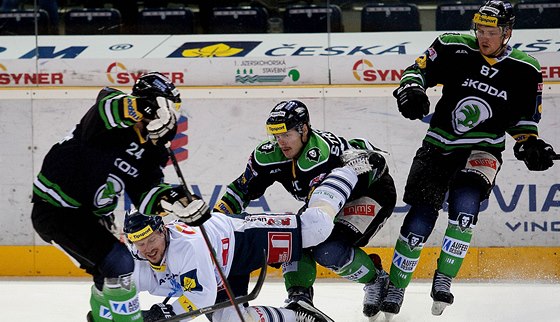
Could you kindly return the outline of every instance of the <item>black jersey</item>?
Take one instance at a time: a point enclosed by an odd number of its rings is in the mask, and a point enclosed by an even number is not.
[[[119,195],[125,191],[135,205],[139,204],[143,194],[161,182],[163,178],[162,168],[169,159],[165,149],[146,141],[145,137],[135,125],[140,119],[134,97],[112,88],[104,88],[100,92],[95,103],[82,118],[70,135],[54,145],[44,158],[41,170],[34,182],[32,202],[44,201],[56,206],[61,207],[89,209],[99,215],[110,213],[116,207]]]
[[[505,149],[505,132],[518,139],[525,135],[538,135],[537,126],[541,116],[542,75],[538,61],[529,55],[509,46],[501,57],[491,58],[483,56],[479,51],[477,40],[472,35],[444,34],[437,38],[428,50],[416,60],[415,64],[406,69],[400,83],[415,82],[426,88],[439,84],[443,85],[442,96],[435,108],[426,137],[425,141],[446,151],[452,151],[460,149],[472,149],[483,150],[498,155]]]
[[[314,187],[320,183],[332,169],[342,166],[339,156],[341,152],[351,147],[365,149],[376,149],[367,140],[361,139],[346,140],[329,132],[312,129],[308,142],[297,159],[289,159],[285,157],[277,142],[268,140],[260,143],[250,156],[244,173],[227,186],[226,192],[214,207],[216,211],[229,214],[241,213],[252,200],[260,198],[269,186],[278,181],[297,200],[306,201]]]

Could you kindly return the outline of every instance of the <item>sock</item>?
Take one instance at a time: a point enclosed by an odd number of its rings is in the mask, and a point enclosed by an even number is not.
[[[143,319],[141,314],[138,296],[135,285],[131,278],[131,275],[114,278],[105,278],[103,290],[103,296],[108,302],[114,322],[141,322]]]
[[[336,272],[337,274],[345,279],[365,284],[373,280],[377,275],[377,271],[375,266],[371,258],[361,249],[357,247],[353,247],[353,253],[352,260],[337,271]]]
[[[108,301],[104,298],[103,293],[100,291],[93,285],[91,289],[91,293],[90,302],[93,320],[95,322],[102,322],[113,321]]]
[[[282,269],[286,290],[288,290],[292,287],[297,286],[301,287],[308,288],[312,286],[316,278],[316,264],[310,253],[307,251],[302,252],[302,258],[298,261],[283,264]]]
[[[472,228],[461,228],[460,226],[450,223],[447,228],[443,240],[441,252],[437,262],[437,270],[441,273],[453,278],[456,277],[466,255],[469,247],[472,236]]]
[[[406,288],[410,282],[414,271],[418,263],[423,245],[421,244],[411,249],[406,241],[405,242],[400,236],[396,243],[390,271],[390,281],[398,288]]]

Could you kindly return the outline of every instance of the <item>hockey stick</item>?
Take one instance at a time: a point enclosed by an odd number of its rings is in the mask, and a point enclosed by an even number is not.
[[[156,321],[157,322],[177,322],[190,317],[195,317],[204,314],[210,313],[231,306],[231,301],[224,301],[210,306],[191,311],[181,314],[175,316],[170,318]],[[255,299],[259,294],[265,280],[267,271],[267,256],[264,256],[264,260],[258,278],[252,291],[248,295],[242,296],[235,298],[235,303],[245,303]]]
[[[560,160],[560,154],[555,154],[552,156],[552,160]]]
[[[202,223],[199,227],[206,245],[209,251],[212,260],[224,285],[225,290],[229,299],[231,303],[235,308],[241,322],[245,322],[241,312],[237,304],[230,286],[228,281],[220,266],[212,249],[209,238]],[[171,143],[167,142],[165,146],[168,154],[171,160],[174,167],[176,173],[180,180],[182,184],[181,185],[186,195],[187,199],[189,203],[193,200],[193,195],[189,190],[181,170],[179,167],[178,162],[172,149],[171,148]]]

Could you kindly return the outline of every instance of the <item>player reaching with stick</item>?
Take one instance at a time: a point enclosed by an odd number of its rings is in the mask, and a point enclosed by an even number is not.
[[[144,312],[144,322],[151,322],[166,318],[183,321],[183,317],[194,318],[189,312],[199,310],[204,313],[205,309],[217,303],[227,301],[219,278],[199,228],[185,225],[199,225],[203,223],[219,265],[226,276],[235,297],[247,295],[250,273],[262,267],[262,263],[277,264],[300,259],[303,248],[310,248],[323,242],[329,237],[334,226],[333,219],[346,202],[358,180],[358,176],[372,171],[368,159],[369,155],[366,151],[353,152],[344,156],[344,166],[332,170],[321,185],[315,189],[309,199],[308,207],[298,215],[289,214],[229,215],[216,213],[200,218],[183,207],[179,200],[171,206],[173,214],[180,218],[181,222],[176,221],[165,225],[160,217],[143,215],[136,211],[125,217],[124,231],[132,247],[132,253],[136,260],[134,279],[139,291],[147,291],[151,294],[176,298],[171,304],[163,303],[154,304],[149,311]],[[264,306],[239,306],[244,322],[331,322],[332,320],[304,300],[300,299],[293,302],[289,309]],[[211,319],[215,322],[240,321],[233,306],[213,312]],[[333,190],[330,184],[343,181],[342,190]]]
[[[113,213],[120,195],[126,192],[135,206],[146,214],[156,215],[164,211],[161,201],[167,199],[169,205],[186,196],[182,190],[163,183],[163,169],[169,158],[165,145],[176,135],[176,121],[175,110],[181,101],[179,92],[171,82],[160,73],[152,72],[141,76],[133,86],[131,96],[114,88],[104,88],[99,92],[96,102],[86,113],[70,134],[52,147],[45,157],[40,172],[34,181],[33,196],[32,222],[36,231],[44,241],[57,245],[79,263],[81,268],[93,276],[94,284],[91,289],[91,310],[88,314],[88,321],[116,321],[121,322],[142,321],[136,288],[130,278],[135,264],[126,246],[121,243],[108,228],[113,227]],[[187,207],[193,213],[203,210],[198,202],[194,209]]]

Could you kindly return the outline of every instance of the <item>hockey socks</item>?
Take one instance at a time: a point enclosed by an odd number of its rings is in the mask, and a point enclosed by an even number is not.
[[[108,302],[112,317],[114,322],[139,322],[143,321],[139,303],[138,296],[135,285],[131,278],[131,274],[125,276],[121,276],[117,278],[105,278],[102,294],[105,300]]]
[[[88,315],[88,322],[104,322],[113,321],[111,312],[109,308],[109,303],[104,297],[102,292],[97,289],[94,284],[91,289],[91,294],[90,301],[91,311]]]
[[[450,222],[444,236],[440,255],[437,264],[437,270],[442,273],[452,278],[456,277],[466,255],[469,247],[472,236],[472,229],[469,227],[462,227]]]
[[[335,272],[341,277],[345,278],[345,279],[365,284],[370,282],[376,278],[377,274],[377,270],[371,258],[361,249],[357,247],[352,248],[353,254],[350,261],[342,267]]]
[[[315,281],[316,277],[316,264],[309,251],[303,251],[301,259],[298,261],[286,263],[282,264],[282,271],[284,279],[285,285],[287,291],[294,287],[310,288]]]
[[[395,287],[400,288],[406,288],[410,282],[414,271],[418,263],[424,243],[420,243],[411,248],[401,235],[396,243],[390,271],[390,280]]]

